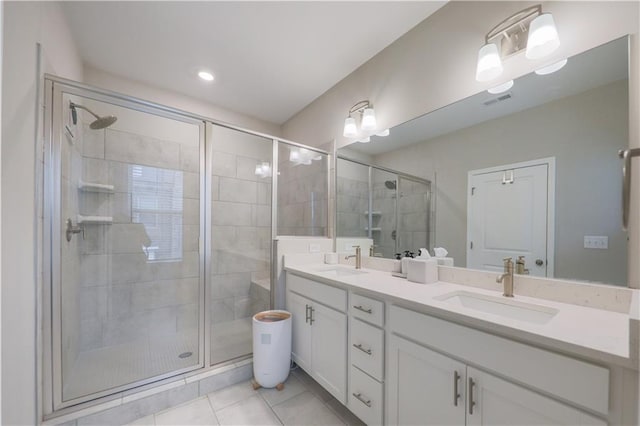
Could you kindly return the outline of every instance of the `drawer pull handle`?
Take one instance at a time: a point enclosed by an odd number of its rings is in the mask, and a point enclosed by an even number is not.
[[[361,402],[365,405],[370,408],[372,406],[371,404],[371,400],[365,399],[362,397],[361,393],[353,393],[352,395]]]
[[[367,349],[363,348],[362,344],[353,344],[353,348],[354,347],[365,353],[369,355],[372,355],[372,351],[371,349]]]
[[[310,316],[309,311],[310,307],[307,303],[305,306],[305,323],[308,323],[310,318]]]
[[[310,307],[310,311],[309,322],[311,326],[315,320],[313,317],[313,315],[315,310],[311,305]]]
[[[469,414],[473,416],[473,409],[475,405],[476,404],[474,400],[473,391],[475,384],[475,383],[471,377],[468,380],[469,401],[469,407],[468,405]]]
[[[370,308],[363,308],[363,306],[361,305],[353,305],[353,308],[361,311],[368,314],[372,314],[372,309]]]
[[[458,389],[458,384],[461,377],[458,372],[454,370],[454,406],[458,407],[458,400],[461,396]]]

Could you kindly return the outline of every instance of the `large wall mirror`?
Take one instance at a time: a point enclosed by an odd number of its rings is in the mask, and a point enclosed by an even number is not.
[[[628,38],[624,37],[570,58],[565,66],[554,73],[543,75],[532,73],[516,79],[512,88],[497,94],[483,92],[395,127],[387,137],[372,137],[370,143],[354,143],[338,150],[337,179],[339,185],[346,175],[357,176],[356,164],[385,168],[416,177],[429,184],[425,199],[423,215],[413,214],[414,219],[428,216],[421,240],[404,239],[405,245],[379,251],[385,258],[403,250],[417,251],[423,241],[432,249],[439,246],[447,249],[456,266],[496,271],[502,269],[502,258],[524,256],[526,267],[531,275],[627,286],[627,233],[621,229],[621,162],[616,153],[628,147]],[[340,214],[344,219],[351,210],[361,216],[370,210],[383,214],[382,209],[372,209],[339,195],[337,199],[338,224],[337,237],[345,237],[346,226],[340,227]],[[381,243],[398,232],[398,219],[381,217],[377,221]],[[387,181],[399,180],[382,176],[368,181],[382,189]]]

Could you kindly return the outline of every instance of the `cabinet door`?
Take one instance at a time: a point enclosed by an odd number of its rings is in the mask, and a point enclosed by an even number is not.
[[[388,425],[465,425],[465,389],[466,377],[464,364],[392,334],[389,344],[388,394],[387,401]]]
[[[311,302],[307,299],[295,293],[288,291],[286,301],[287,309],[292,315],[292,358],[299,366],[307,372],[311,374],[311,328],[307,318],[307,307],[311,307]]]
[[[578,410],[514,384],[467,366],[467,425],[606,425],[604,421],[586,414]]]
[[[314,302],[312,315],[313,321],[311,326],[312,332],[312,365],[313,371],[312,376],[339,401],[346,405],[347,337],[347,320],[346,315]]]

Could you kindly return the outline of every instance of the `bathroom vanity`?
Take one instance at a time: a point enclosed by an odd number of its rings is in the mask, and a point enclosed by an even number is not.
[[[581,284],[529,277],[516,277],[514,299],[503,298],[494,281],[497,274],[439,266],[440,281],[434,284],[419,284],[391,276],[390,272],[369,268],[389,265],[382,259],[367,259],[362,270],[350,265],[326,265],[308,255],[285,258],[287,277],[287,307],[293,314],[293,360],[367,424],[563,424],[580,425],[635,424],[637,419],[633,406],[639,395],[635,385],[638,373],[637,343],[630,342],[630,336],[637,336],[638,314],[631,308],[638,303],[638,291]],[[539,297],[522,296],[526,294],[537,293]]]

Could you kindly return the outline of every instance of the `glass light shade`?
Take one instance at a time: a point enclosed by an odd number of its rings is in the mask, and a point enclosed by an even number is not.
[[[371,131],[375,130],[377,125],[375,116],[375,112],[373,108],[366,108],[363,113],[361,127],[363,131]]]
[[[356,125],[355,119],[351,117],[349,117],[345,119],[343,134],[343,136],[347,137],[352,138],[356,137],[358,133]]]
[[[358,140],[358,142],[363,143],[369,143],[370,141],[370,136],[369,136],[362,138]]]
[[[388,128],[376,133],[376,136],[385,137],[389,135],[390,133],[390,132],[389,128]]]
[[[509,80],[509,81],[494,87],[487,90],[489,94],[497,94],[502,93],[510,89],[514,85],[514,81],[513,80]]]
[[[503,71],[502,61],[501,60],[497,45],[493,43],[485,44],[479,51],[476,73],[476,81],[482,82],[491,80],[499,76]]]
[[[550,74],[559,70],[567,64],[568,60],[564,59],[560,61],[542,68],[535,70],[536,75],[545,75]]]
[[[546,13],[540,15],[533,20],[530,25],[526,51],[526,57],[529,59],[539,59],[548,55],[554,51],[560,46],[560,42],[554,20],[551,14]]]
[[[262,174],[262,169],[261,165],[256,165],[255,170],[255,175],[257,176],[261,176]]]
[[[296,149],[291,149],[289,157],[289,161],[292,162],[300,162],[301,159],[299,158],[301,157],[299,151]]]

